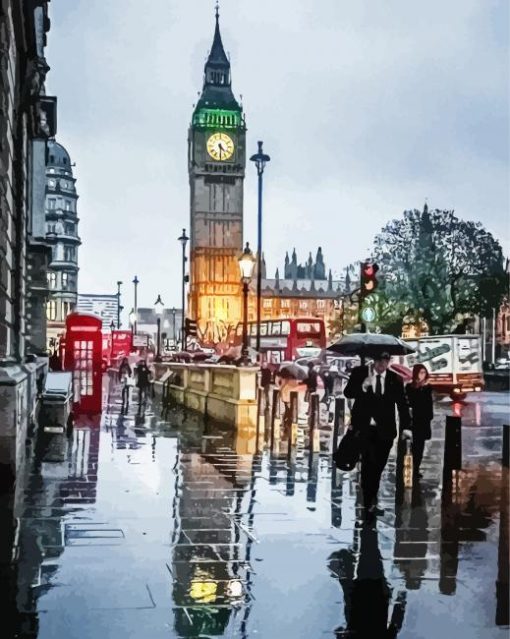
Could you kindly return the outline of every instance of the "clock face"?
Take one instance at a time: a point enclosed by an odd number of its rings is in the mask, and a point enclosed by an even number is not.
[[[215,133],[208,138],[207,143],[207,150],[209,154],[214,160],[221,161],[225,161],[231,158],[234,152],[234,142],[226,133]]]

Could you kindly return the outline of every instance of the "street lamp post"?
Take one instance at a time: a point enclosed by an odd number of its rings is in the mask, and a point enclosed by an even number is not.
[[[183,227],[182,234],[178,239],[181,243],[182,247],[182,316],[181,339],[182,339],[181,350],[185,351],[186,347],[186,341],[185,318],[185,294],[187,278],[186,273],[186,263],[187,259],[186,254],[186,245],[190,238],[186,235],[186,231]]]
[[[172,316],[173,333],[173,337],[174,347],[176,347],[176,309],[174,306],[171,310]]]
[[[121,306],[120,302],[121,298],[121,287],[123,283],[122,281],[117,281],[117,329],[120,329],[120,322]]]
[[[261,291],[262,269],[262,207],[263,175],[265,166],[270,160],[269,156],[263,153],[263,142],[258,140],[258,152],[250,157],[250,161],[254,162],[256,167],[258,178],[258,232],[257,255],[257,308],[256,349],[260,353],[260,335],[261,313]]]
[[[113,353],[114,347],[113,349],[114,336],[115,324],[113,320],[113,318],[110,324],[111,336],[110,361],[111,360],[113,359]]]
[[[159,293],[154,306],[154,308],[157,320],[157,350],[154,362],[162,362],[161,351],[161,317],[163,313],[164,308],[164,304],[160,297]]]
[[[247,242],[244,251],[238,259],[241,273],[241,279],[243,286],[243,327],[242,346],[241,357],[239,365],[246,366],[250,364],[248,353],[248,303],[249,285],[252,279],[255,263],[255,259],[248,243]]]
[[[139,281],[136,275],[135,275],[133,280],[132,282],[134,286],[134,318],[133,331],[135,336],[137,333],[137,315],[138,311],[137,300],[137,289],[139,282]]]
[[[134,309],[135,308],[132,308],[129,314],[129,322],[131,330],[131,347],[133,351],[134,346],[133,344],[134,328],[136,320],[136,315]]]

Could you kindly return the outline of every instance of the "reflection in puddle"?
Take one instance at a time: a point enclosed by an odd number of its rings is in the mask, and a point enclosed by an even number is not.
[[[404,633],[410,618],[421,627],[428,622],[420,597],[447,597],[459,610],[475,615],[475,622],[482,624],[483,615],[475,611],[492,606],[491,620],[498,626],[508,625],[508,468],[502,472],[496,453],[501,447],[495,424],[486,417],[483,403],[451,409],[463,414],[463,470],[451,481],[440,485],[445,408],[436,424],[434,436],[423,463],[425,478],[410,489],[404,489],[401,459],[392,459],[383,478],[381,495],[386,514],[373,526],[360,526],[362,513],[358,473],[331,472],[329,450],[330,432],[323,432],[321,454],[308,454],[304,425],[300,425],[297,448],[289,451],[285,435],[279,440],[278,453],[260,452],[254,428],[236,432],[185,412],[173,412],[167,421],[159,421],[154,413],[119,415],[115,392],[111,392],[111,408],[98,423],[78,423],[70,439],[48,445],[39,440],[16,494],[1,502],[2,533],[0,552],[3,581],[11,585],[6,614],[28,636],[36,637],[45,624],[63,623],[50,612],[62,609],[78,628],[84,603],[95,600],[97,588],[107,587],[114,599],[118,580],[120,602],[135,582],[153,595],[155,611],[166,607],[177,637],[224,636],[248,637],[291,636],[396,636]],[[99,637],[105,632],[92,612],[90,624]],[[104,581],[111,570],[119,579]],[[313,620],[313,630],[306,626],[305,619]],[[85,560],[75,565],[81,552]]]

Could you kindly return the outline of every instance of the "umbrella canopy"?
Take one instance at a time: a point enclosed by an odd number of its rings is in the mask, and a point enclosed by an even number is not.
[[[291,363],[283,365],[279,369],[277,375],[284,379],[290,379],[303,380],[308,377],[308,371],[303,367],[295,363]]]
[[[242,346],[235,346],[230,348],[221,356],[234,361],[242,357]],[[248,358],[253,361],[257,361],[258,352],[253,348],[248,346]]]
[[[359,333],[354,333],[343,336],[340,340],[330,346],[327,350],[344,356],[365,356],[376,357],[384,353],[391,355],[407,355],[416,351],[401,339],[391,335],[383,334]]]

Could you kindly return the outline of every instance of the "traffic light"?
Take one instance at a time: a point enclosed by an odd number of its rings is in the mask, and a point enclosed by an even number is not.
[[[197,321],[186,318],[185,323],[185,332],[187,337],[196,337],[197,335]]]
[[[378,283],[376,276],[379,269],[378,265],[367,260],[361,266],[360,289],[360,293],[363,298],[369,295],[374,292],[377,287]]]

